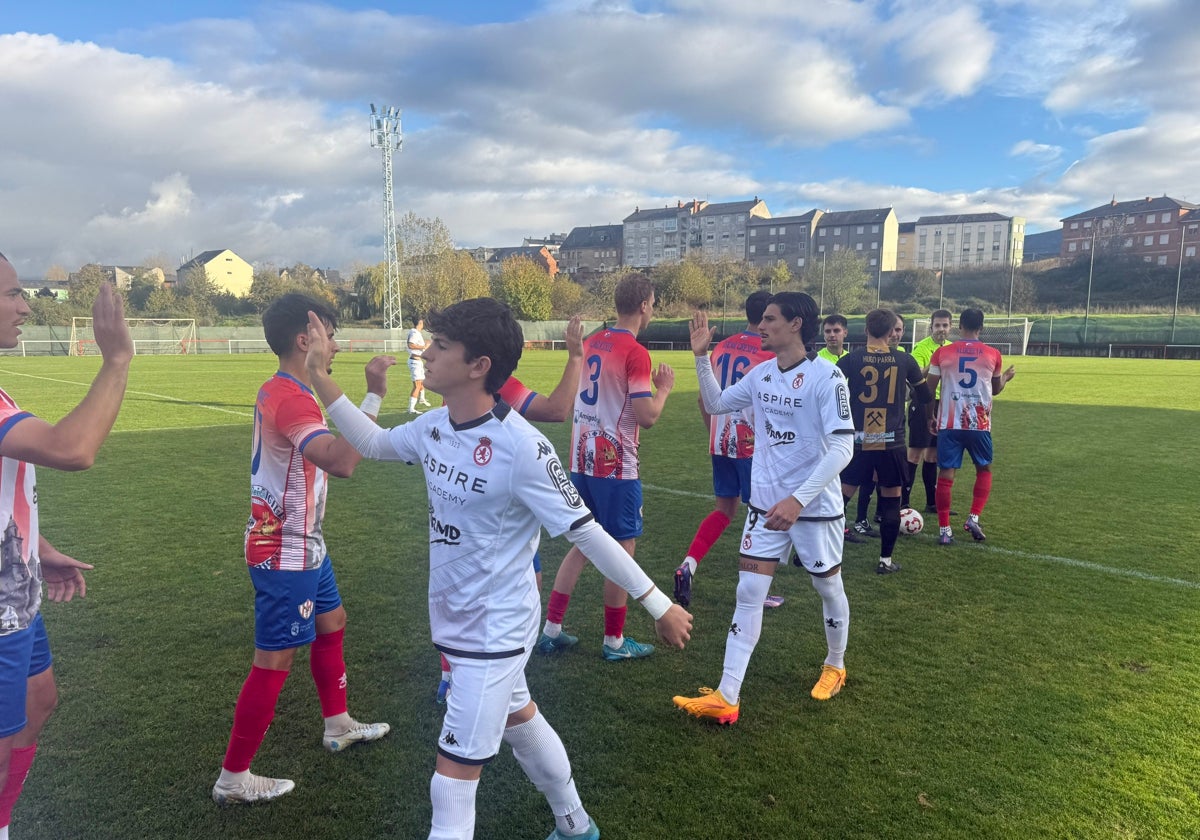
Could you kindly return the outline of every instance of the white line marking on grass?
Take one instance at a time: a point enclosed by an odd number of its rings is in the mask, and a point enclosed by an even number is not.
[[[181,404],[198,407],[242,417],[253,418],[253,413],[224,408],[208,404],[150,392],[128,390],[126,393],[139,395]],[[7,375],[23,376],[29,378],[63,384],[69,384],[84,387],[90,387],[91,382],[84,383],[0,369],[0,373]]]
[[[984,544],[974,544],[970,549],[1018,557],[1031,560],[1046,561],[1116,576],[1126,577],[1190,589],[1200,589],[1200,582],[1156,575],[1138,570],[1106,566],[1098,563],[1053,555],[1035,553]],[[713,499],[712,495],[680,490],[649,484],[644,484],[645,489],[676,495],[705,499]]]

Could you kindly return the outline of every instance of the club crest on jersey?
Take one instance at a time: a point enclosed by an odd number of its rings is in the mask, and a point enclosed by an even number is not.
[[[479,466],[485,466],[491,461],[493,453],[492,450],[492,443],[490,438],[484,437],[480,439],[478,446],[475,449],[473,455],[474,463]]]
[[[563,469],[560,461],[554,457],[550,457],[546,465],[547,473],[567,503],[573,508],[579,508],[584,505],[574,484]]]
[[[298,611],[305,620],[309,619],[312,615],[314,608],[314,603],[310,598],[298,606]]]
[[[802,386],[804,379],[804,373],[798,372],[792,381],[791,386],[794,389],[798,389]]]

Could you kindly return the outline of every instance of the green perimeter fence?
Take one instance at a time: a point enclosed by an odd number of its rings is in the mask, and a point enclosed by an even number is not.
[[[1200,315],[1103,315],[1028,315],[1031,325],[1027,354],[1045,355],[1200,359]],[[197,327],[195,342],[183,344],[161,341],[136,342],[138,353],[232,354],[270,352],[258,326]],[[1,355],[72,355],[70,326],[25,325],[18,347],[0,351]],[[406,329],[390,332],[377,328],[347,327],[339,329],[337,338],[344,351],[404,353]],[[639,336],[639,340],[652,349],[686,349],[689,345],[689,323],[685,318],[653,321]],[[522,322],[528,347],[563,350],[564,321]],[[718,339],[737,332],[745,323],[738,316],[710,313],[710,323],[716,327]],[[865,316],[848,316],[851,347],[865,338]],[[928,318],[928,313],[902,313],[908,321],[904,343],[912,341],[914,320]],[[606,325],[602,321],[585,322],[587,333]]]

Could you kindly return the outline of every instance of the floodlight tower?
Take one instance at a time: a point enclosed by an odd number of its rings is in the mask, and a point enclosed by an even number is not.
[[[387,272],[384,327],[397,332],[402,328],[402,310],[393,195],[392,152],[402,150],[400,108],[388,107],[378,112],[373,102],[370,106],[371,114],[371,147],[382,149],[384,184],[384,226]]]

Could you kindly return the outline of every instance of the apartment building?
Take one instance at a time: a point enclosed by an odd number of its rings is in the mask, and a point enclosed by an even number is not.
[[[818,262],[823,254],[850,251],[862,258],[871,273],[895,271],[898,234],[898,224],[893,208],[885,208],[845,211],[825,212],[815,224],[815,234],[813,238],[812,258]]]
[[[635,207],[635,211],[623,220],[622,231],[622,245],[625,266],[635,268],[645,268],[663,263],[672,264],[686,258],[691,242],[690,218],[708,203],[694,200],[686,203],[681,201],[675,206],[645,210]]]
[[[687,219],[690,234],[688,243],[690,252],[696,254],[698,250],[703,257],[710,260],[727,259],[744,262],[748,257],[747,239],[750,220],[771,218],[764,201],[755,196],[752,200],[704,205]]]
[[[995,213],[966,214],[920,217],[915,224],[916,260],[912,267],[932,270],[982,268],[1021,265],[1023,259],[1025,218]]]
[[[609,272],[622,266],[623,248],[623,225],[602,225],[574,227],[560,246],[558,257],[559,268],[573,274],[581,272]]]
[[[1187,242],[1200,243],[1200,232],[1197,228],[1200,206],[1165,196],[1120,202],[1114,199],[1107,204],[1062,219],[1062,240],[1060,256],[1067,261],[1090,256],[1093,248],[1105,255],[1130,257],[1161,266],[1179,266],[1181,247],[1185,257],[1196,255],[1195,245],[1187,252]]]
[[[812,210],[805,214],[775,217],[750,217],[746,224],[746,260],[755,267],[769,268],[782,260],[794,274],[801,274],[811,262],[812,240],[813,230],[824,212],[819,210]]]

